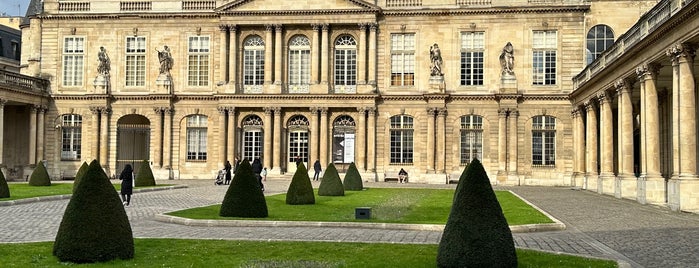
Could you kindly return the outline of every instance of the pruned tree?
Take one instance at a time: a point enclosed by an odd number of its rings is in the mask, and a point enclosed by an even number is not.
[[[36,165],[36,166],[31,175],[30,174],[29,185],[34,186],[51,186],[51,181],[48,173],[45,167],[41,161]]]
[[[253,174],[251,164],[245,159],[238,168],[227,191],[221,206],[219,215],[223,217],[268,218],[268,209],[264,195],[260,187],[259,182],[255,175]]]
[[[286,204],[293,205],[315,204],[315,197],[313,188],[308,175],[308,172],[304,164],[300,163],[297,167],[296,171],[293,176],[291,182],[287,191],[286,200]]]
[[[139,169],[136,177],[134,186],[136,187],[151,186],[155,186],[156,184],[154,176],[150,167],[149,161],[147,160],[143,160]]]
[[[344,196],[344,188],[343,184],[335,167],[333,163],[329,163],[321,180],[318,191],[318,196]]]
[[[354,162],[352,162],[349,167],[345,176],[343,183],[344,189],[348,191],[359,191],[363,190],[363,182],[360,174]]]
[[[87,171],[89,167],[87,163],[85,162],[83,162],[79,169],[76,173],[75,178],[73,184],[73,192],[75,192],[80,181],[84,175]]]

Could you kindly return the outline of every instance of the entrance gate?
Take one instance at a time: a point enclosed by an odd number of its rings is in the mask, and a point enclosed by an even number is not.
[[[116,174],[119,174],[127,164],[131,164],[134,170],[134,173],[138,173],[142,160],[149,160],[150,127],[150,123],[148,119],[139,115],[128,115],[119,119],[117,123],[117,147]]]

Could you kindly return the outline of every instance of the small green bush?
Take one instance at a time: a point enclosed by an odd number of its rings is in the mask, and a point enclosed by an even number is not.
[[[0,198],[9,198],[10,196],[10,192],[9,187],[3,173],[1,169],[0,170]]]
[[[29,185],[34,186],[51,186],[51,181],[48,173],[41,161],[36,165],[36,166],[31,175],[29,181]]]
[[[344,196],[344,188],[343,184],[335,167],[333,163],[329,163],[322,178],[318,191],[318,196]]]
[[[148,160],[143,160],[140,167],[138,171],[137,177],[135,179],[135,187],[151,186],[155,186],[156,185],[154,177]]]
[[[61,262],[86,263],[105,262],[116,259],[132,259],[134,255],[134,246],[133,235],[129,220],[117,192],[97,160],[93,160],[79,183],[66,208],[54,242],[53,253]]]
[[[83,162],[81,166],[77,172],[75,176],[74,182],[73,185],[73,192],[75,192],[80,181],[84,175],[87,171],[89,167],[87,163],[85,162]]]
[[[363,190],[363,182],[360,174],[354,162],[352,162],[349,167],[345,176],[343,183],[344,189],[348,191],[359,191]]]
[[[449,217],[446,224],[438,249],[437,262],[438,267],[517,267],[517,258],[512,234],[482,164],[476,159],[471,162],[465,172],[461,175]]]
[[[286,204],[293,205],[315,204],[315,198],[313,189],[308,172],[303,162],[297,166],[296,171],[293,176],[291,182],[287,191],[286,200]]]
[[[219,216],[226,217],[264,218],[268,216],[268,210],[265,198],[258,181],[252,170],[251,164],[245,159],[240,165],[237,170],[226,193],[219,212]]]

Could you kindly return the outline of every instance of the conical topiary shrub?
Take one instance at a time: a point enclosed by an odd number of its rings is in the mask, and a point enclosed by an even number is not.
[[[148,160],[143,160],[140,167],[138,171],[137,177],[135,178],[135,182],[134,186],[137,187],[150,186],[154,186],[156,185],[154,177]]]
[[[29,181],[29,185],[34,186],[51,186],[51,181],[48,173],[45,167],[42,163],[41,160],[36,166],[31,175]]]
[[[517,258],[513,238],[507,222],[484,169],[480,162],[476,159],[471,162],[467,170],[461,175],[449,217],[445,226],[438,250],[437,263],[438,267],[517,267]]]
[[[344,188],[343,184],[335,167],[333,163],[329,163],[324,173],[319,186],[318,191],[318,196],[344,196]]]
[[[286,200],[286,204],[293,205],[315,204],[315,200],[314,191],[308,175],[308,171],[303,163],[300,163],[297,167],[296,171],[293,176],[292,180],[287,191]]]
[[[76,190],[79,183],[82,178],[87,171],[89,167],[87,163],[85,162],[83,162],[83,163],[77,172],[75,176],[74,182],[73,185],[73,193]]]
[[[264,195],[260,187],[259,182],[255,175],[253,174],[251,164],[245,159],[240,165],[233,178],[222,203],[220,210],[219,215],[223,217],[268,218],[268,209]]]
[[[346,174],[343,182],[344,190],[351,191],[359,191],[363,190],[363,184],[361,176],[358,171],[354,162],[352,162],[349,167]]]
[[[93,159],[72,196],[66,208],[54,242],[53,253],[61,262],[83,263],[104,262],[116,259],[132,259],[134,255],[134,244],[132,230],[127,216],[117,192],[97,161]]]
[[[3,173],[1,169],[0,170],[0,198],[9,198],[10,196],[10,192],[9,187]]]

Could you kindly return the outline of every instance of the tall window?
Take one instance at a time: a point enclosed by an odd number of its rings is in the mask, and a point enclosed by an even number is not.
[[[391,34],[391,86],[414,86],[415,61],[415,34]]]
[[[261,93],[264,82],[265,48],[265,44],[262,38],[256,35],[246,38],[244,43],[243,64],[243,77],[244,93]]]
[[[192,115],[187,117],[187,160],[207,160],[207,117],[203,115]]]
[[[188,62],[188,86],[208,86],[209,76],[209,60],[210,44],[208,36],[193,36],[189,37]]]
[[[483,121],[482,116],[474,115],[461,116],[461,141],[460,160],[461,164],[469,164],[472,160],[477,158],[482,160],[483,146]]]
[[[63,49],[63,86],[82,86],[83,82],[84,46],[84,37],[65,37]]]
[[[309,162],[308,156],[309,148],[309,122],[307,118],[303,116],[299,115],[295,115],[289,120],[287,124],[288,133],[288,157],[287,161],[291,163],[295,162],[297,156],[304,164]]]
[[[551,166],[555,165],[555,149],[556,127],[556,119],[551,116],[534,116],[532,123],[532,164],[536,166]]]
[[[263,122],[260,117],[255,115],[251,115],[246,118],[243,122],[243,158],[251,162],[256,158],[260,158],[262,154],[263,146],[263,134],[262,130],[263,126]]]
[[[461,73],[460,84],[466,86],[483,85],[484,71],[484,32],[465,32],[461,34]]]
[[[587,34],[586,43],[587,41],[587,50],[590,55],[587,60],[587,64],[589,64],[595,59],[604,51],[608,48],[612,46],[614,42],[614,34],[612,30],[609,26],[605,25],[597,25],[592,27]]]
[[[288,72],[289,80],[289,93],[309,93],[310,75],[310,42],[308,38],[304,36],[298,35],[291,38],[289,45],[289,68]]]
[[[356,93],[357,62],[357,45],[356,41],[352,36],[346,35],[342,35],[335,41],[335,72],[334,85],[335,83],[334,92],[337,93]]]
[[[126,86],[145,86],[145,82],[146,66],[145,62],[146,54],[146,37],[127,37],[126,44],[126,51],[125,78]]]
[[[74,114],[68,114],[62,116],[61,128],[62,135],[61,160],[80,160],[81,156],[81,131],[82,119],[80,115]]]
[[[556,85],[556,70],[557,48],[557,31],[534,31],[533,34],[533,85]]]
[[[413,118],[406,115],[398,115],[390,118],[390,163],[395,164],[406,164],[413,163]]]

